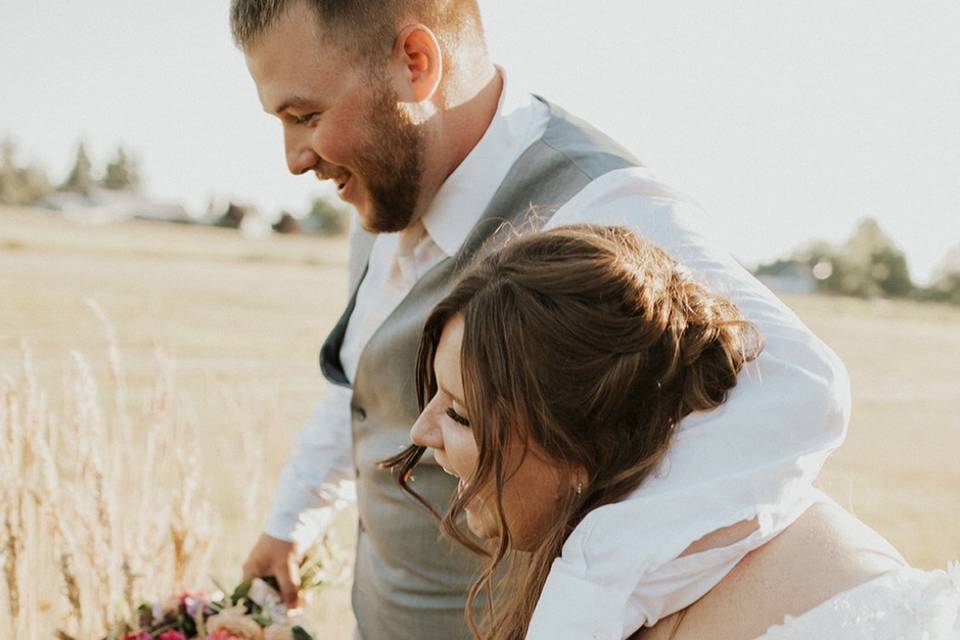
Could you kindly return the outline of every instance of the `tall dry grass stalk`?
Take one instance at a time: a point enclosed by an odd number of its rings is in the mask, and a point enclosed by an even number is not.
[[[107,339],[108,391],[102,395],[90,365],[80,353],[72,353],[61,414],[50,410],[46,393],[34,374],[29,349],[24,343],[21,372],[0,379],[0,624],[0,638],[52,638],[57,631],[74,638],[101,638],[113,622],[127,618],[140,601],[154,600],[207,585],[215,541],[222,519],[201,487],[211,487],[211,466],[219,466],[202,448],[197,428],[179,408],[175,384],[175,362],[158,350],[152,389],[139,409],[131,411],[121,357],[113,326],[99,307],[91,305],[104,327]],[[263,471],[252,429],[242,429],[239,456],[232,458],[248,478],[259,478]],[[237,494],[231,500],[247,514],[259,513],[246,483],[222,481],[214,489],[220,503],[224,494]]]

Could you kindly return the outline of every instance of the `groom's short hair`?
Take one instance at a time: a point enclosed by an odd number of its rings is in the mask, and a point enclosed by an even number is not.
[[[236,44],[242,49],[246,49],[268,30],[287,9],[296,2],[304,2],[312,10],[324,32],[338,38],[338,44],[365,59],[385,58],[392,50],[397,29],[403,26],[400,22],[404,20],[420,22],[435,32],[443,48],[452,48],[464,42],[474,41],[482,46],[483,33],[478,0],[232,0],[230,16],[232,33]]]

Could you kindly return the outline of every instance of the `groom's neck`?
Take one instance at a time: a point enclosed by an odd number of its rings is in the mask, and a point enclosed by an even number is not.
[[[424,160],[423,210],[428,208],[430,202],[445,181],[474,149],[488,129],[497,111],[503,87],[503,79],[495,67],[490,63],[481,76],[475,76],[469,87],[459,87],[455,101],[445,97],[428,134]]]

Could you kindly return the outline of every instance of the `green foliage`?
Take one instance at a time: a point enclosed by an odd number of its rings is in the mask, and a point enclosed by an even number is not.
[[[825,280],[827,290],[842,294],[868,298],[881,296],[890,297],[905,297],[911,295],[914,289],[909,273],[905,256],[881,229],[875,220],[867,218],[862,221],[837,257],[833,275]]]
[[[917,297],[922,300],[947,303],[956,305],[960,305],[960,272],[943,275],[935,281],[931,286],[920,291]]]
[[[16,161],[16,146],[12,140],[6,138],[0,146],[0,203],[15,205],[29,205],[41,201],[51,192],[52,188],[46,174],[41,168],[34,166],[19,166]]]
[[[299,221],[290,213],[282,210],[280,218],[277,222],[272,225],[272,228],[275,232],[283,234],[296,234],[301,232],[301,227]]]
[[[237,605],[242,600],[246,598],[252,586],[252,579],[248,578],[240,583],[234,590],[230,598],[233,605]]]
[[[911,280],[905,255],[882,230],[875,220],[868,218],[861,221],[848,241],[840,248],[821,241],[812,243],[794,253],[789,257],[758,268],[757,275],[782,273],[789,265],[797,265],[805,269],[816,280],[818,290],[823,292],[864,298],[883,297],[899,298],[914,296],[916,290]]]
[[[326,198],[318,198],[313,201],[309,214],[302,225],[307,230],[327,236],[337,236],[345,234],[349,228],[349,210],[336,205]]]
[[[250,212],[250,208],[245,206],[235,204],[231,202],[228,206],[227,211],[214,221],[214,226],[235,229],[239,229],[244,219]]]
[[[921,299],[960,305],[960,244],[950,250],[936,269],[933,278],[932,284],[919,292],[917,297]]]
[[[74,164],[67,179],[59,188],[59,190],[74,192],[86,195],[89,194],[94,183],[92,176],[92,166],[84,144],[81,142],[78,147]]]
[[[137,191],[140,186],[140,178],[136,163],[133,159],[129,158],[122,146],[119,146],[115,158],[107,164],[105,176],[100,183],[105,189],[124,191]]]
[[[292,628],[291,630],[294,640],[312,640],[312,636],[307,632],[301,626],[297,625]]]

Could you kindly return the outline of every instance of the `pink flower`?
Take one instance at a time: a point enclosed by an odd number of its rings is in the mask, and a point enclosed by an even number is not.
[[[186,592],[179,597],[179,606],[190,616],[195,616],[198,610],[199,610],[207,604],[207,600],[204,594]]]
[[[244,640],[244,638],[230,634],[230,632],[225,629],[220,628],[215,633],[207,635],[207,640]]]
[[[150,634],[144,631],[137,632],[131,632],[126,634],[123,638],[123,640],[151,640]]]
[[[174,630],[170,630],[165,632],[158,636],[157,640],[187,640],[186,636],[179,631]],[[146,637],[149,638],[149,636]]]

